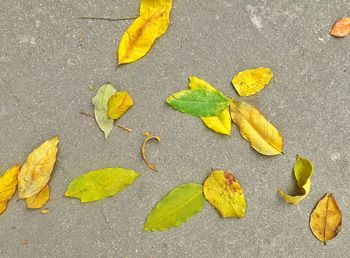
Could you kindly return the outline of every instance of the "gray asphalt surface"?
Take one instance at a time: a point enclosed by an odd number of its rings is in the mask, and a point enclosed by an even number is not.
[[[10,201],[8,209],[0,218],[0,257],[273,257],[347,257],[350,238],[349,230],[350,190],[349,184],[350,138],[350,37],[338,40],[327,33],[338,18],[350,15],[350,0],[290,1],[217,0],[207,1],[174,0],[170,29],[158,40],[146,57],[134,63],[117,67],[116,54],[119,41],[131,21],[112,22],[79,20],[78,16],[119,17],[138,15],[139,0],[74,1],[2,0],[0,22],[0,170],[4,171],[13,164],[23,162],[30,151],[43,141],[56,134],[60,135],[59,155],[51,180],[51,201],[45,206],[51,210],[45,215],[26,209],[23,202]],[[265,116],[277,126],[284,136],[284,156],[266,157],[255,152],[233,126],[231,136],[222,136],[207,129],[199,119],[176,111],[165,103],[166,97],[176,91],[187,88],[189,75],[195,75],[204,78],[228,96],[239,98],[230,82],[236,71],[259,66],[268,66],[274,71],[274,78],[264,90],[254,96],[243,99],[259,108]],[[188,182],[202,183],[213,167],[232,171],[237,176],[245,190],[247,211],[245,219],[223,219],[209,203],[205,203],[202,211],[180,227],[161,232],[143,232],[143,224],[148,214],[160,199],[175,186]],[[80,204],[78,200],[62,197],[71,179],[87,171],[110,166],[128,167],[143,173],[135,183],[117,196],[88,204]],[[80,111],[93,112],[91,100],[97,91],[88,89],[92,85],[96,88],[109,81],[120,90],[128,90],[136,103],[118,122],[134,129],[131,134],[115,127],[107,141],[93,119],[79,115]],[[325,246],[313,236],[308,226],[310,213],[319,199],[328,191],[333,192],[343,212],[343,231]],[[298,206],[287,205],[277,194],[278,187],[291,192],[295,187],[292,171],[296,153],[310,158],[314,162],[315,169],[310,195]],[[152,143],[148,146],[149,159],[158,165],[159,173],[149,170],[141,159],[140,148],[145,130],[162,137],[160,144]]]

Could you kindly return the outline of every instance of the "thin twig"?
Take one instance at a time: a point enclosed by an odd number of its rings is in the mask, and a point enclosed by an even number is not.
[[[115,123],[114,122],[114,126],[118,127],[126,131],[130,132],[134,131],[130,128],[126,127],[126,126]],[[82,111],[80,111],[79,114],[82,115],[92,118],[96,118],[95,117],[93,114],[84,112]]]
[[[148,161],[147,158],[145,151],[145,149],[147,142],[153,139],[159,142],[160,142],[160,137],[158,136],[153,136],[148,132],[143,132],[144,136],[146,137],[141,146],[141,154],[142,158],[146,164],[149,168],[155,171],[157,171],[156,166],[155,164]]]
[[[79,19],[84,20],[100,20],[109,21],[113,21],[130,20],[135,19],[139,16],[132,17],[129,17],[115,18],[98,17],[88,16],[82,16],[84,17],[79,17]]]

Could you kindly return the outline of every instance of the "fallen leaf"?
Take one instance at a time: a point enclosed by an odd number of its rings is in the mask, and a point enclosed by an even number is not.
[[[161,199],[156,206],[149,215],[144,225],[144,230],[163,230],[167,229],[171,227],[175,227],[180,225],[199,212],[202,208],[204,202],[203,189],[202,185],[193,183],[187,183],[179,186],[175,188],[166,196]]]
[[[131,97],[128,93],[128,91],[125,91],[121,92],[116,92],[112,95],[108,101],[108,117],[111,119],[117,119],[121,117],[129,108],[133,106],[133,101]]]
[[[232,78],[232,83],[240,96],[249,96],[257,93],[260,91],[269,83],[273,76],[272,72],[270,68],[264,67],[260,67],[258,68],[245,70],[240,72],[234,76],[233,80]]]
[[[157,141],[160,142],[160,137],[158,136],[153,136],[149,133],[148,132],[144,132],[144,136],[146,137],[141,146],[141,154],[142,158],[149,168],[155,171],[157,171],[156,169],[156,165],[154,163],[150,163],[147,158],[145,151],[145,148],[148,141],[152,140],[152,139]]]
[[[77,177],[70,183],[66,191],[65,196],[70,197],[79,198],[81,202],[91,202],[99,200],[108,197],[113,196],[122,190],[127,186],[133,183],[136,178],[141,174],[131,169],[121,168],[105,168],[88,172]]]
[[[46,208],[40,211],[41,214],[45,214],[49,213],[49,209]]]
[[[212,116],[217,115],[227,108],[231,100],[229,99],[219,91],[214,92],[203,88],[199,88],[192,90],[183,90],[173,94],[167,98],[167,102],[174,108],[182,112],[187,113],[194,116]]]
[[[213,116],[201,117],[201,119],[206,126],[215,132],[227,135],[230,135],[231,131],[231,119],[229,111],[229,110],[228,106],[226,109],[217,115]],[[207,82],[202,79],[195,76],[190,76],[189,79],[189,87],[191,90],[201,88],[213,91],[217,91],[214,87]]]
[[[146,55],[156,40],[166,32],[168,28],[170,19],[170,12],[172,8],[172,0],[141,0],[140,7],[140,16],[134,21],[123,35],[118,48],[118,63],[121,64],[130,63],[135,61]]]
[[[297,184],[298,191],[297,195],[292,196],[280,190],[278,190],[279,194],[283,197],[286,202],[293,204],[297,204],[307,196],[310,190],[311,186],[311,177],[313,173],[313,165],[311,161],[305,158],[298,155],[297,154],[296,160],[294,166],[294,174]]]
[[[14,166],[4,172],[0,177],[0,214],[1,214],[6,210],[8,201],[12,199],[13,196],[16,191],[18,182],[17,177],[20,169],[20,165],[14,165]]]
[[[282,153],[282,137],[280,133],[275,126],[270,123],[256,108],[244,102],[234,100],[230,105],[232,121],[239,127],[240,133],[244,139],[246,139],[255,150],[260,153],[266,155],[277,155]]]
[[[109,118],[108,115],[108,102],[110,98],[116,91],[114,87],[110,84],[105,84],[99,88],[96,95],[92,100],[92,102],[94,106],[94,112],[96,121],[99,126],[104,133],[106,140],[113,127],[114,120]]]
[[[243,190],[238,180],[230,173],[223,170],[214,170],[206,179],[203,186],[205,198],[214,206],[223,217],[235,217],[240,218],[244,217],[246,208],[246,204],[244,195]]]
[[[335,198],[333,197],[332,193],[327,193],[319,202],[311,214],[310,219],[310,227],[313,233],[319,240],[324,242],[324,244],[335,237],[341,229],[342,219],[342,214],[340,209]]]
[[[57,146],[59,142],[59,138],[56,136],[48,140],[43,143],[29,154],[26,161],[22,166],[18,175],[18,185],[19,199],[24,199],[32,196],[36,194],[42,190],[46,186],[49,181],[56,159],[58,149]]]
[[[49,187],[50,186],[46,185],[38,193],[30,197],[25,199],[27,208],[33,209],[37,209],[41,208],[46,204],[50,197],[50,192]]]
[[[350,17],[345,17],[340,19],[333,25],[333,26],[330,32],[331,35],[337,37],[344,37],[350,34]]]

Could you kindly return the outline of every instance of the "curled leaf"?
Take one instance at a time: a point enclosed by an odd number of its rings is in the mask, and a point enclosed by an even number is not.
[[[145,151],[146,145],[148,141],[152,140],[152,139],[157,141],[160,142],[160,137],[158,136],[153,136],[149,133],[148,132],[144,132],[144,136],[146,137],[142,144],[141,149],[141,154],[142,158],[149,168],[155,171],[158,171],[156,170],[156,166],[155,164],[148,161]]]
[[[201,119],[206,126],[215,132],[227,135],[230,135],[231,131],[231,119],[229,111],[229,107],[225,108],[222,112],[215,116],[213,116],[201,117]],[[213,91],[217,91],[214,87],[204,80],[195,76],[190,76],[189,79],[189,87],[191,90],[201,88]]]
[[[240,218],[244,217],[246,208],[246,204],[244,195],[243,190],[238,180],[230,173],[223,170],[214,170],[206,179],[203,186],[205,198],[214,206],[223,217],[235,217]]]
[[[11,200],[13,196],[16,191],[18,182],[17,177],[20,170],[20,166],[18,165],[14,165],[14,166],[4,172],[0,177],[0,214],[1,214],[5,211],[7,207],[7,203]]]
[[[146,55],[151,48],[155,41],[167,31],[169,24],[170,16],[170,12],[172,8],[172,0],[141,0],[140,9],[140,15],[130,26],[124,34],[120,42],[118,50],[118,63],[121,64],[130,63],[135,61]]]
[[[282,143],[283,141],[282,136],[275,126],[270,123],[256,108],[244,102],[234,100],[230,105],[232,121],[239,127],[240,133],[244,139],[246,139],[255,150],[260,153],[266,155],[277,155],[282,153]]]
[[[327,193],[319,202],[311,214],[310,219],[310,227],[313,233],[318,239],[326,244],[326,241],[333,239],[338,233],[341,229],[342,219],[342,214],[337,202],[332,193]]]
[[[248,96],[253,95],[257,93],[261,90],[269,83],[273,76],[272,72],[270,68],[264,67],[260,67],[258,68],[245,70],[240,72],[232,78],[232,83],[240,96]]]
[[[127,186],[133,183],[136,178],[141,174],[131,169],[121,168],[105,168],[88,172],[77,177],[70,183],[66,191],[65,196],[70,197],[79,198],[81,202],[90,202],[99,200],[108,197],[112,196],[116,194],[122,190]]]
[[[117,119],[121,117],[129,108],[133,106],[133,101],[131,97],[126,90],[125,92],[116,92],[112,95],[108,101],[108,117],[111,119]]]
[[[212,116],[217,115],[227,108],[231,100],[229,99],[219,91],[212,91],[201,88],[191,90],[183,90],[173,94],[167,98],[167,102],[174,108],[182,112],[187,113],[194,116]]]
[[[113,127],[114,120],[109,118],[108,115],[108,102],[111,97],[116,91],[114,87],[110,84],[105,84],[99,88],[96,95],[92,100],[92,102],[94,106],[94,112],[96,121],[100,128],[104,133],[106,140]]]
[[[166,196],[161,199],[156,206],[149,215],[144,225],[144,230],[163,230],[167,229],[171,227],[175,227],[180,225],[199,212],[202,208],[204,200],[203,191],[203,185],[192,183],[181,185],[175,188]]]
[[[297,204],[307,196],[310,190],[311,186],[311,177],[313,173],[313,165],[311,161],[305,158],[298,155],[295,162],[294,167],[294,174],[297,184],[298,191],[297,195],[292,196],[280,190],[278,190],[279,194],[283,197],[286,202],[293,204]]]
[[[19,199],[22,199],[30,197],[36,194],[42,190],[46,186],[49,181],[54,165],[56,161],[56,157],[58,149],[57,147],[59,140],[57,136],[56,136],[48,140],[43,143],[29,154],[26,161],[22,166],[18,175],[18,185]]]
[[[345,17],[340,19],[333,25],[333,26],[330,32],[331,35],[337,37],[344,37],[350,34],[350,17]]]
[[[49,209],[46,208],[40,211],[41,214],[45,214],[49,213]]]
[[[27,208],[33,209],[37,209],[41,208],[46,204],[50,197],[50,192],[49,187],[50,186],[46,185],[45,186],[41,191],[34,195],[25,199]]]

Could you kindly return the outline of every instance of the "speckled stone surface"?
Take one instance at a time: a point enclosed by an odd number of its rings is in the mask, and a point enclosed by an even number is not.
[[[209,1],[189,0],[175,0],[168,32],[159,39],[146,57],[134,63],[117,67],[116,52],[119,40],[132,21],[111,22],[79,20],[78,16],[119,17],[138,15],[139,0],[74,1],[2,0],[0,22],[0,170],[3,171],[15,163],[21,163],[32,149],[44,140],[56,134],[60,136],[59,156],[50,183],[52,191],[51,200],[46,206],[51,211],[45,215],[26,209],[23,202],[11,201],[7,210],[0,218],[0,258],[27,257],[320,257],[345,257],[349,255],[350,167],[350,37],[338,40],[327,33],[338,18],[350,15],[350,0],[291,1],[215,0]],[[242,99],[256,105],[283,133],[285,155],[266,157],[255,152],[233,126],[231,136],[221,136],[207,129],[199,119],[174,110],[165,103],[165,98],[173,92],[187,88],[187,76],[194,75],[204,78],[228,96],[239,98],[230,82],[233,75],[242,69],[268,65],[273,70],[274,78],[264,90],[254,96]],[[223,219],[209,203],[205,204],[201,212],[180,227],[163,232],[143,232],[143,224],[147,215],[158,201],[175,186],[188,182],[202,183],[213,167],[232,171],[239,179],[245,190],[247,211],[245,219]],[[78,200],[63,197],[66,187],[73,178],[87,171],[110,166],[130,167],[143,173],[135,183],[117,196],[88,204],[80,204]],[[95,88],[109,81],[119,89],[128,90],[133,97],[135,105],[118,122],[134,129],[131,134],[115,127],[107,141],[93,120],[79,115],[79,111],[92,112],[91,100],[97,91],[88,89],[92,84]],[[312,235],[308,225],[309,215],[317,201],[328,191],[333,192],[343,212],[343,231],[325,246]],[[287,205],[277,194],[278,187],[291,192],[294,186],[292,168],[297,153],[313,160],[315,168],[310,195],[298,206]],[[149,158],[158,165],[158,173],[149,170],[142,161],[140,151],[144,130],[160,136],[161,143],[151,143],[148,147]]]

